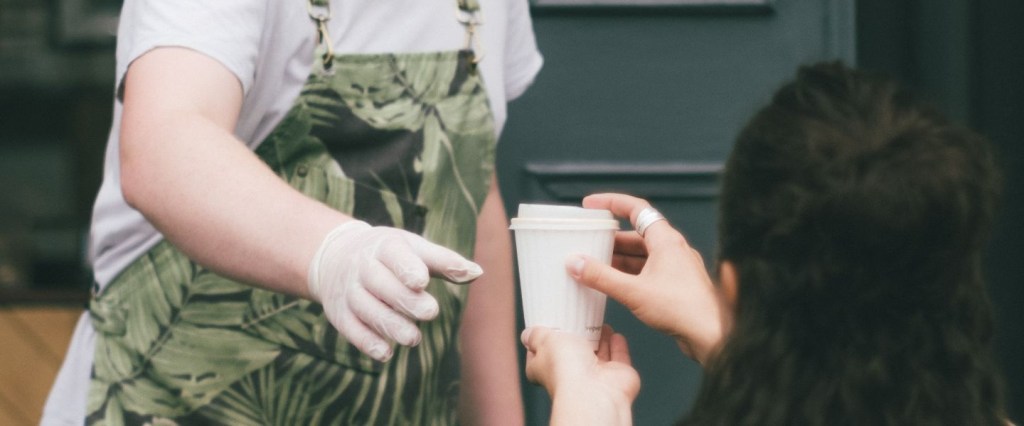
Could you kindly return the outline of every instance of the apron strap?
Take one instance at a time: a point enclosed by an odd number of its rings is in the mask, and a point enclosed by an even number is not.
[[[309,16],[316,24],[318,50],[322,50],[321,59],[324,71],[329,71],[333,65],[334,54],[333,43],[328,31],[327,24],[331,16],[330,5],[330,0],[308,0],[307,5],[307,9]]]
[[[476,28],[484,23],[478,0],[457,0],[456,20],[466,28],[466,41],[465,48],[474,52],[472,63],[478,64],[484,57],[484,49]],[[316,23],[318,49],[322,50],[321,58],[325,72],[329,71],[333,64],[334,54],[333,42],[328,32],[327,23],[331,17],[330,0],[307,0],[307,7],[308,15]]]
[[[480,10],[479,4],[477,0],[456,0],[458,4],[459,9],[464,11],[471,12],[476,12]],[[318,0],[323,1],[325,0]]]
[[[466,29],[466,40],[465,49],[473,51],[473,55],[472,64],[477,64],[483,59],[485,52],[481,41],[481,37],[477,34],[477,27],[484,23],[478,0],[456,0],[458,4],[458,9],[456,12],[456,18]]]

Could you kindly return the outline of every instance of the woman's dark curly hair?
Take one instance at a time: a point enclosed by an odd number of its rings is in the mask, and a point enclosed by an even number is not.
[[[687,423],[733,425],[879,425],[905,424],[1004,425],[1001,385],[992,356],[993,320],[981,273],[980,254],[989,234],[1001,185],[993,155],[986,140],[918,102],[893,83],[833,62],[800,68],[796,80],[782,87],[742,131],[725,169],[720,210],[720,259],[734,263],[740,280],[732,333],[706,372],[700,393]]]

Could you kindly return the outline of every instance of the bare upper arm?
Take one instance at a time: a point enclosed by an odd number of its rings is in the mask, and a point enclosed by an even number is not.
[[[147,52],[131,63],[123,80],[123,104],[119,146],[122,191],[127,202],[139,209],[140,197],[161,181],[157,177],[180,173],[180,168],[176,168],[199,148],[216,142],[237,143],[232,136],[238,119],[243,97],[242,85],[236,76],[220,62],[195,50],[177,47],[160,47]],[[213,132],[199,132],[199,129],[213,129]],[[165,170],[161,165],[170,165]]]
[[[179,119],[183,116],[202,117],[229,131],[233,131],[241,106],[243,95],[241,83],[235,75],[219,61],[194,50],[178,47],[161,47],[148,51],[131,63],[123,80],[123,100],[122,139],[132,142],[134,137],[146,133],[151,126],[160,126],[162,121]]]

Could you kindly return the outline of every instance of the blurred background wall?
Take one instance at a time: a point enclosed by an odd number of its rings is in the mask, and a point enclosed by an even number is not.
[[[721,163],[742,123],[800,63],[837,58],[898,77],[956,118],[989,136],[998,146],[1007,171],[1006,200],[986,268],[997,313],[997,349],[1006,377],[1011,414],[1020,423],[1024,410],[1024,263],[1018,260],[1024,248],[1024,163],[1024,29],[1024,2],[1017,0],[678,0],[690,4],[637,7],[629,0],[611,7],[557,5],[558,0],[537,0],[533,9],[538,42],[547,62],[534,87],[511,106],[509,123],[499,149],[499,172],[510,213],[520,201],[578,202],[580,196],[598,190],[626,190],[652,199],[711,261],[714,249],[714,206]],[[85,300],[90,273],[82,264],[82,249],[92,201],[100,179],[103,147],[110,122],[113,71],[113,33],[119,0],[0,0],[0,342],[0,424],[35,424],[73,324]],[[610,306],[607,320],[628,335],[645,385],[635,407],[637,425],[668,424],[688,408],[700,379],[699,368],[680,354],[670,340],[644,329],[619,306]],[[530,424],[546,424],[548,400],[539,387],[525,386]]]
[[[0,288],[82,288],[89,279],[82,265],[82,244],[91,209],[91,204],[100,180],[102,164],[102,151],[111,119],[114,60],[113,53],[113,31],[119,2],[108,0],[66,0],[47,2],[32,0],[0,0],[0,272]],[[4,243],[13,239],[18,240],[16,245]]]
[[[92,202],[100,179],[103,147],[111,119],[114,60],[112,31],[120,0],[78,0],[72,1],[0,0],[0,343],[0,425],[37,425],[44,401],[63,357],[74,325],[84,307],[90,276],[83,263],[83,245]]]
[[[654,7],[632,6],[628,0],[614,6],[553,6],[542,0],[534,9],[534,26],[546,64],[534,86],[511,107],[509,120],[499,148],[499,174],[510,213],[519,201],[577,203],[585,194],[608,191],[629,193],[647,198],[687,235],[688,240],[709,262],[714,258],[715,212],[718,191],[717,178],[738,129],[800,64],[825,60],[855,61],[855,7],[846,0],[796,1],[713,1]],[[700,382],[700,367],[682,354],[672,339],[646,328],[619,304],[610,302],[605,320],[629,339],[633,360],[643,379],[642,390],[633,408],[638,425],[668,425],[691,405]],[[540,387],[524,385],[530,424],[542,425],[549,416],[549,398]]]

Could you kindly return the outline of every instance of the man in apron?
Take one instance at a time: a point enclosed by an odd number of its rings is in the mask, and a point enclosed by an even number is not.
[[[494,152],[507,101],[525,90],[540,67],[525,0],[346,1],[304,0],[269,2],[226,0],[221,2],[137,0],[124,3],[118,47],[118,95],[104,183],[97,200],[91,239],[97,285],[88,313],[80,323],[44,414],[44,423],[133,424],[451,424],[457,422],[460,389],[465,420],[522,422],[517,370],[510,257],[505,215],[494,178]],[[488,273],[469,286],[457,284],[480,276],[481,268]]]

